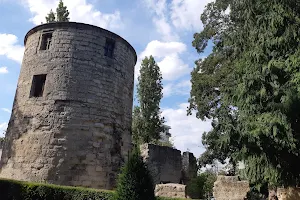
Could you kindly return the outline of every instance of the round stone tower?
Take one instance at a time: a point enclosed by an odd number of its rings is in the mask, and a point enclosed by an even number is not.
[[[25,37],[25,50],[12,112],[7,131],[0,164],[0,177],[22,180],[52,183],[56,184],[110,189],[115,186],[115,180],[121,165],[125,160],[131,147],[131,119],[133,99],[134,75],[134,68],[137,59],[135,49],[125,40],[116,34],[104,29],[87,24],[71,22],[60,22],[40,25],[30,30]]]

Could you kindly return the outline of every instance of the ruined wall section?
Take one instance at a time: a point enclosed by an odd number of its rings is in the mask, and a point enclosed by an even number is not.
[[[179,198],[183,199],[187,198],[186,189],[186,185],[177,184],[171,183],[167,183],[169,184],[157,184],[155,187],[155,196],[170,198]]]
[[[183,152],[182,157],[182,180],[183,184],[187,185],[189,181],[197,176],[198,167],[197,166],[197,161],[193,153],[187,152]]]
[[[101,28],[85,24],[69,22],[61,22],[41,25],[29,31],[25,39],[25,51],[13,107],[12,114],[8,127],[2,156],[0,177],[32,181],[44,181],[57,184],[111,189],[115,184],[115,180],[120,167],[131,147],[131,119],[133,96],[134,68],[136,61],[136,54],[133,48],[123,39],[117,35]],[[42,97],[30,97],[33,75],[46,74],[46,80]],[[39,50],[43,31],[52,31],[52,39],[49,50]],[[112,59],[104,55],[104,48],[107,38],[113,39],[115,43],[114,53]]]
[[[213,194],[214,198],[217,200],[244,200],[247,194],[250,189],[249,184],[247,181],[239,181],[238,177],[236,176],[218,176],[216,182],[214,183]]]
[[[181,161],[181,154],[180,150],[179,150],[164,146],[160,146],[152,144],[144,144],[140,146],[141,151],[141,155],[151,174],[154,180],[155,185],[156,184],[163,183],[180,183],[181,177],[182,164]]]
[[[0,159],[1,161],[2,149],[4,144],[4,140],[0,140]]]
[[[287,188],[278,188],[277,190],[277,194],[278,200],[299,200],[300,198],[300,189],[299,187],[295,188],[293,187],[289,187]]]

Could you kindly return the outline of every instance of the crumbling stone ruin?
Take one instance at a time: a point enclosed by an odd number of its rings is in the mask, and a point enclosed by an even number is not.
[[[144,144],[140,145],[141,155],[147,167],[151,174],[155,185],[156,183],[155,194],[158,196],[178,198],[186,198],[186,185],[190,179],[197,176],[197,169],[196,159],[193,154],[189,152],[185,152],[181,156],[181,151],[170,147],[151,144]]]
[[[167,184],[157,184],[155,187],[155,196],[165,197],[178,198],[187,198],[186,191],[186,185],[181,184],[169,183]]]
[[[147,143],[140,146],[141,152],[141,156],[142,156],[145,163],[152,176],[154,183],[154,184],[167,183],[180,183],[181,177],[182,162],[181,161],[181,154],[180,150],[175,149],[165,146],[161,146]]]
[[[1,159],[3,145],[4,141],[2,140],[0,140],[0,157]]]
[[[218,176],[216,181],[214,184],[213,193],[215,200],[245,200],[248,192],[250,189],[248,181],[239,181],[238,177],[236,176],[220,176],[222,175]],[[268,199],[271,200],[275,199],[280,200],[299,200],[300,198],[300,189],[298,186],[297,188],[293,187],[288,187],[286,188],[269,189],[269,194]]]
[[[222,175],[218,176],[216,182],[214,183],[213,194],[215,200],[244,200],[247,194],[250,189],[249,184],[247,181],[240,181],[238,177],[236,176],[220,176]]]
[[[182,159],[182,176],[181,174],[182,182],[183,184],[187,185],[191,179],[196,177],[197,175],[198,168],[197,163],[197,161],[193,153],[189,152],[183,152]]]
[[[300,198],[300,188],[289,187],[287,188],[277,188],[277,196],[278,200],[299,200]]]
[[[131,119],[133,99],[134,75],[134,68],[137,58],[134,48],[125,40],[116,34],[104,29],[87,24],[71,22],[59,22],[39,25],[30,30],[25,37],[25,50],[13,106],[12,114],[8,127],[0,165],[1,170],[0,177],[30,181],[46,182],[63,185],[110,189],[114,187],[117,174],[131,147]]]
[[[151,144],[146,143],[139,146],[141,150],[141,155],[150,172],[152,175],[155,184],[176,183],[182,183],[182,180],[189,178],[196,177],[197,173],[197,165],[194,164],[196,159],[192,153],[185,152],[181,156],[181,151],[170,147]],[[183,171],[189,173],[182,173]],[[184,174],[188,174],[186,175],[183,177]]]

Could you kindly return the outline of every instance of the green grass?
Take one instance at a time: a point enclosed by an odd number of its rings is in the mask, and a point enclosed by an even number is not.
[[[63,186],[50,184],[40,183],[35,183],[5,179],[0,179],[0,199],[3,200],[113,200],[115,192],[110,190],[104,190],[94,189],[79,187]],[[181,199],[169,198],[157,197],[156,200],[183,200]]]

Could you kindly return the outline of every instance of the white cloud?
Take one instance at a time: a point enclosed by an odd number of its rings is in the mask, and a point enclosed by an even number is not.
[[[64,0],[64,5],[66,5],[70,13],[70,21],[82,22],[99,26],[103,28],[110,29],[114,29],[121,28],[123,25],[119,11],[115,11],[114,13],[103,13],[96,9],[93,5],[89,3],[85,0]],[[58,4],[58,0],[22,0],[29,9],[33,16],[30,21],[37,25],[42,23],[40,22],[45,22],[45,17],[49,12],[51,8],[55,12]]]
[[[187,111],[188,103],[182,103],[175,109],[170,108],[162,109],[162,116],[164,116],[166,120],[167,125],[171,126],[170,132],[172,135],[172,139],[174,140],[174,144],[176,148],[182,151],[186,151],[188,148],[197,157],[201,156],[199,155],[204,152],[204,148],[201,141],[203,132],[210,131],[211,129],[211,121],[202,121],[194,116],[196,115],[187,116]]]
[[[175,80],[189,73],[190,73],[191,69],[189,69],[188,65],[183,62],[179,57],[178,54],[174,53],[175,54],[171,54],[165,57],[162,61],[158,62],[158,64],[160,67],[162,74],[164,80]]]
[[[155,14],[159,16],[163,16],[164,14],[167,10],[167,1],[165,0],[144,0],[144,1],[149,9],[149,10],[154,12]]]
[[[160,17],[158,18],[153,18],[153,22],[157,30],[162,36],[162,40],[165,41],[169,42],[170,41],[179,41],[179,36],[173,31],[171,26],[167,21],[165,17]]]
[[[200,31],[202,28],[202,23],[200,19],[201,15],[203,12],[207,4],[215,0],[171,0],[169,3],[165,0],[144,0],[145,4],[152,13],[154,14],[153,21],[157,29],[158,33],[162,34],[164,40],[169,41],[172,39],[178,39],[178,35],[177,35],[176,31],[180,31],[184,30],[189,31],[191,30],[196,31]]]
[[[152,40],[154,41],[149,42],[145,50],[141,53],[139,57],[142,58],[143,58],[150,55],[154,56],[158,58],[162,58],[167,56],[171,54],[178,54],[182,53],[186,51],[186,46],[184,43],[180,42],[161,42],[157,40]]]
[[[0,56],[5,56],[9,59],[16,61],[21,64],[24,52],[24,47],[18,44],[18,37],[12,34],[1,34],[0,32]]]
[[[6,131],[8,124],[9,123],[3,122],[5,123],[0,123],[0,137],[3,137],[4,136],[4,132]]]
[[[11,110],[7,108],[1,108],[2,111],[9,113],[11,113]]]
[[[185,80],[178,83],[170,83],[163,86],[163,97],[169,97],[175,95],[189,95],[190,93],[191,86],[191,82],[189,80]]]
[[[187,48],[185,44],[180,42],[163,42],[155,40],[148,43],[148,44],[144,51],[139,54],[138,61],[135,70],[136,79],[138,77],[141,61],[146,57],[144,56],[148,56],[152,55],[156,60],[156,61],[160,68],[164,80],[175,80],[188,73],[190,73],[190,70],[188,66],[180,59],[179,54],[185,52]]]
[[[161,39],[164,41],[177,41],[179,40],[179,36],[178,35],[173,29],[172,24],[170,24],[168,18],[168,14],[169,10],[168,9],[168,5],[166,0],[144,0],[148,9],[154,13],[153,19],[152,20],[156,28],[156,30],[162,37]]]
[[[147,46],[145,50],[141,53],[139,57],[143,58],[146,56],[152,55],[156,57],[161,58],[167,56],[171,54],[178,53],[178,54],[183,53],[187,49],[185,44],[180,42],[161,42],[157,40],[154,40],[147,44]]]
[[[200,17],[204,10],[206,5],[214,0],[173,0],[171,4],[171,12],[170,10],[172,23],[177,29],[184,30],[195,30],[199,31],[202,27],[202,24],[200,20]]]
[[[7,67],[0,67],[0,74],[4,74],[8,73]]]
[[[163,79],[168,81],[177,79],[191,72],[192,69],[184,62],[181,56],[181,53],[185,52],[187,48],[184,43],[180,42],[179,31],[184,30],[190,31],[189,29],[201,26],[200,15],[204,8],[204,7],[210,0],[199,1],[187,0],[173,0],[169,1],[163,0],[144,0],[146,6],[153,15],[152,20],[157,32],[161,35],[160,41],[154,40],[150,42],[142,53],[140,53],[135,73],[138,78],[141,60],[146,56],[153,55],[161,69]],[[164,92],[168,92],[166,88]]]

